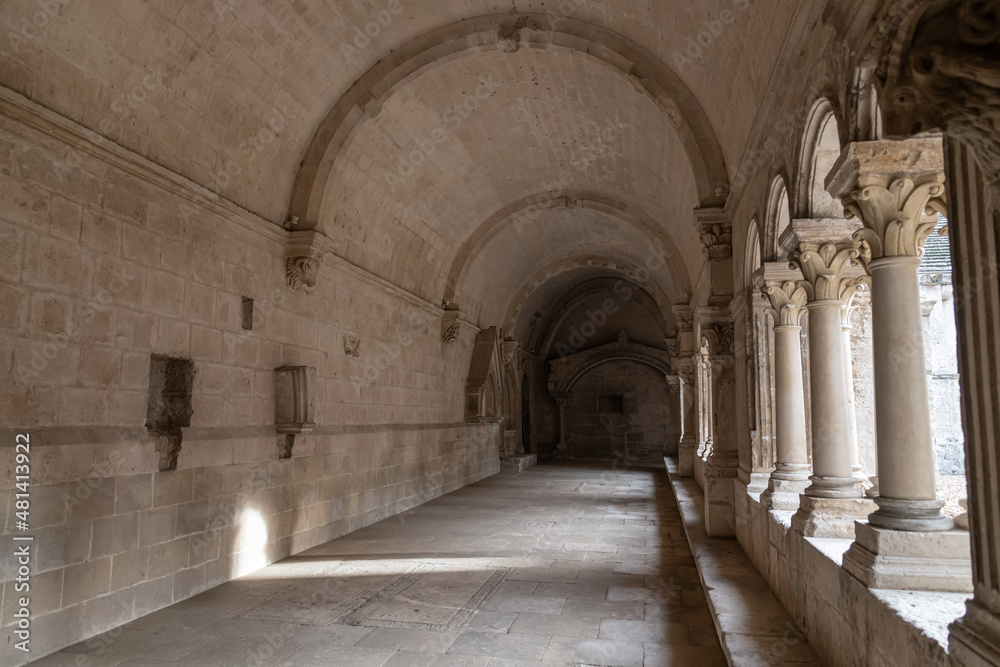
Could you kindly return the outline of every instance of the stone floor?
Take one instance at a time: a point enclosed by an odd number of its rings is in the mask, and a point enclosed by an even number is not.
[[[662,470],[640,469],[612,472],[608,463],[536,467],[519,474],[503,473],[342,538],[307,551],[32,664],[45,667],[76,665],[137,667],[163,665],[377,667],[476,667],[726,665],[667,477]]]

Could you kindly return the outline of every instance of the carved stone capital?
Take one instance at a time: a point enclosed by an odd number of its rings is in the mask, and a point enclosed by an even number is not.
[[[732,258],[732,224],[722,208],[716,207],[700,207],[695,209],[694,214],[696,227],[703,245],[705,253],[710,260],[719,260]]]
[[[666,378],[668,388],[668,392],[672,394],[676,394],[680,392],[681,388],[681,377],[674,375],[667,375]]]
[[[963,141],[973,150],[988,181],[992,183],[1000,182],[1000,76],[1000,0],[952,0],[936,4],[915,22],[900,22],[904,29],[897,33],[884,58],[881,74],[883,115],[886,135],[906,136],[937,128]]]
[[[502,360],[504,365],[510,365],[515,359],[519,348],[519,344],[516,340],[508,339],[504,339],[502,346]]]
[[[694,324],[694,312],[690,305],[675,305],[672,309],[675,315],[680,333],[689,333],[693,332]]]
[[[919,257],[923,255],[924,244],[938,222],[937,213],[945,213],[944,198],[944,177],[943,173],[919,184],[906,177],[890,182],[887,187],[872,185],[853,192],[844,199],[845,211],[850,215],[861,219],[866,228],[855,232],[855,238],[862,242],[861,258],[864,263],[884,257],[901,256]]]
[[[944,198],[943,148],[939,137],[893,141],[856,142],[847,147],[827,179],[827,188],[832,195],[841,199],[847,216],[859,220],[865,227],[854,233],[854,238],[862,243],[862,262],[884,257],[901,256],[918,257],[922,255],[924,243],[937,224],[937,214],[946,212]]]
[[[773,315],[776,326],[798,326],[805,311],[805,306],[807,299],[807,293],[804,287],[792,281],[784,281],[783,283],[764,286],[763,292],[770,301],[771,306],[769,310]]]
[[[732,355],[734,352],[734,328],[731,322],[703,324],[701,328],[702,348],[710,357],[724,355]]]
[[[676,361],[673,365],[678,377],[683,381],[685,385],[694,387],[695,379],[696,368],[694,362],[690,359]]]
[[[790,266],[801,269],[804,279],[796,283],[805,290],[808,301],[839,300],[857,282],[857,276],[845,275],[850,267],[857,264],[860,253],[860,242],[831,243],[821,245],[804,243],[800,244],[799,249],[790,255]]]
[[[674,337],[665,339],[667,351],[671,359],[675,359],[679,358],[681,351],[681,344],[679,338]]]

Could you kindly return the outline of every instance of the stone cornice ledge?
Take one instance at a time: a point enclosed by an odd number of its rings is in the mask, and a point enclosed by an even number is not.
[[[283,228],[188,178],[163,166],[73,120],[34,101],[0,83],[0,114],[119,168],[148,183],[210,210],[236,225],[286,247],[294,245],[297,241]],[[346,260],[334,252],[334,241],[324,236],[319,242],[325,252],[323,263],[440,317],[444,310],[421,297]]]
[[[113,165],[149,183],[225,216],[229,220],[270,240],[284,243],[288,233],[277,225],[187,178],[92,130],[0,84],[0,113],[21,123]]]

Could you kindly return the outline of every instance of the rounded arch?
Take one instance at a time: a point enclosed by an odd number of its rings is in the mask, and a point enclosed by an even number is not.
[[[749,286],[752,282],[753,273],[762,266],[763,258],[761,240],[758,222],[756,216],[751,219],[747,232],[743,258],[743,277],[745,286]]]
[[[556,383],[551,393],[569,393],[578,382],[591,371],[602,365],[616,361],[629,361],[645,365],[663,373],[664,379],[673,372],[667,359],[647,354],[634,348],[639,347],[626,343],[625,345],[605,346],[619,348],[604,350],[597,348],[595,356],[580,363]]]
[[[675,72],[655,56],[625,37],[611,30],[577,19],[540,13],[497,13],[459,21],[428,32],[393,51],[371,68],[342,96],[319,126],[305,153],[293,188],[288,215],[298,229],[312,229],[319,225],[327,187],[339,156],[359,126],[379,113],[384,102],[399,85],[436,64],[488,49],[516,50],[522,47],[561,48],[581,52],[602,62],[629,79],[633,86],[655,102],[678,133],[693,171],[700,201],[704,205],[721,205],[720,195],[728,189],[728,177],[722,149],[711,123],[694,95]]]
[[[612,278],[596,278],[579,285],[561,298],[551,307],[549,315],[540,326],[534,339],[526,340],[525,344],[537,350],[538,354],[544,357],[550,352],[560,328],[578,306],[597,294],[615,292],[615,288],[622,279]],[[634,288],[629,297],[645,309],[655,322],[665,339],[667,335],[663,314],[654,298],[639,286],[629,281],[628,286],[630,290]]]
[[[843,206],[825,190],[825,180],[841,153],[843,121],[839,119],[834,106],[828,98],[822,97],[814,103],[809,113],[802,138],[795,188],[794,209],[798,218],[836,218],[843,217]]]
[[[620,276],[624,280],[635,283],[642,289],[656,302],[665,323],[672,326],[675,320],[671,301],[658,283],[652,279],[649,270],[626,261],[614,260],[607,257],[585,256],[565,259],[554,263],[540,270],[526,281],[520,290],[510,300],[504,319],[507,331],[516,331],[519,318],[524,308],[533,294],[551,280],[562,274],[579,268],[590,267],[605,269]]]
[[[547,193],[542,192],[526,197],[505,207],[491,216],[464,242],[454,260],[449,272],[442,301],[451,308],[469,270],[479,255],[497,235],[510,225],[530,224],[532,215],[547,209],[576,207],[602,212],[636,228],[652,238],[651,248],[655,249],[659,258],[667,262],[674,289],[679,293],[691,293],[691,286],[688,268],[672,237],[661,229],[655,220],[640,208],[597,193],[577,192]]]
[[[791,216],[787,185],[785,180],[782,176],[778,175],[773,179],[769,190],[765,231],[765,249],[767,261],[779,260],[782,256],[779,246],[780,235],[791,225]]]

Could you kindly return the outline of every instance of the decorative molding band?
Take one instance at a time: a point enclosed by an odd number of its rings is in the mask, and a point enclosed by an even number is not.
[[[33,447],[104,445],[117,443],[123,445],[147,444],[153,446],[157,440],[143,427],[40,427],[24,429],[0,429],[0,449],[13,448],[16,434],[29,432]],[[397,432],[456,429],[467,429],[476,425],[460,422],[424,424],[390,424],[317,426],[311,431],[310,436],[334,436],[367,433],[375,434]],[[251,426],[182,427],[185,444],[196,441],[242,440],[257,438],[273,438],[278,434],[274,425]]]
[[[171,194],[203,207],[223,217],[228,221],[271,242],[288,247],[290,234],[278,225],[242,207],[186,177],[181,175],[18,93],[0,84],[0,114],[101,160]],[[335,254],[332,243],[323,263],[355,279],[373,286],[412,305],[439,316],[443,310],[439,306]]]
[[[211,210],[240,226],[271,241],[284,243],[287,233],[278,225],[191,180],[88,128],[0,84],[0,113],[23,124],[102,160],[168,192]]]

